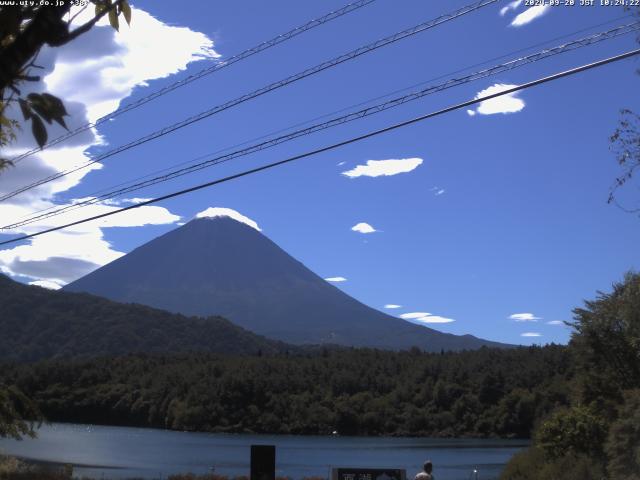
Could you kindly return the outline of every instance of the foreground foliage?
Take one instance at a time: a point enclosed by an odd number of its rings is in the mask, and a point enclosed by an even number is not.
[[[527,437],[535,423],[556,407],[566,403],[567,392],[564,386],[569,375],[566,347],[550,346],[506,350],[490,349],[459,353],[427,354],[416,350],[401,353],[372,350],[324,351],[314,355],[233,357],[208,354],[191,354],[176,356],[133,355],[124,357],[44,362],[0,368],[2,380],[16,385],[36,400],[49,420],[220,432],[253,432],[319,434],[403,435]]]
[[[40,424],[42,420],[42,416],[36,403],[23,394],[19,389],[14,386],[5,386],[0,381],[0,437],[7,437],[17,439],[27,436],[35,437],[35,427]]]
[[[611,293],[600,293],[595,301],[587,301],[584,308],[575,309],[574,331],[569,347],[572,363],[577,367],[570,386],[570,407],[557,410],[537,428],[532,448],[514,457],[500,477],[504,480],[532,480],[552,478],[591,480],[640,480],[640,274],[628,273],[623,282],[614,285]]]
[[[73,469],[71,465],[43,465],[31,464],[13,457],[0,455],[0,480],[71,480]]]

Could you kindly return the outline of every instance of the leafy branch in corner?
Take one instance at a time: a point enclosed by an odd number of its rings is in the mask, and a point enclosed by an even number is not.
[[[131,8],[126,0],[89,0],[96,7],[92,18],[78,27],[72,28],[72,24],[82,10],[70,17],[71,2],[57,2],[61,5],[40,5],[36,1],[34,5],[6,6],[0,7],[0,147],[4,147],[15,140],[19,122],[6,116],[6,107],[13,102],[18,102],[25,122],[31,121],[31,131],[40,148],[46,144],[48,137],[46,124],[51,125],[53,121],[67,129],[64,117],[68,115],[62,100],[47,92],[22,94],[21,87],[24,82],[40,82],[40,76],[32,74],[32,69],[43,68],[35,64],[35,60],[42,46],[60,47],[76,39],[88,31],[103,17],[107,16],[110,24],[115,30],[119,30],[119,17],[123,16],[128,25],[131,21]],[[12,165],[10,161],[0,158],[0,170]]]
[[[616,155],[617,161],[622,170],[622,174],[616,178],[614,184],[611,188],[608,199],[608,203],[615,203],[626,211],[631,212],[640,212],[640,206],[632,209],[625,208],[619,205],[616,200],[616,196],[617,190],[631,180],[634,174],[640,167],[640,115],[628,109],[621,110],[621,117],[617,128],[610,138],[612,149]]]

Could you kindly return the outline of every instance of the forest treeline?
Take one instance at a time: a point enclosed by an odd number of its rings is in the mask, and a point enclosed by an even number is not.
[[[28,408],[13,411],[2,406],[34,403],[49,420],[116,425],[144,426],[194,431],[299,434],[386,435],[508,437],[532,437],[532,447],[513,457],[503,472],[500,480],[640,480],[640,274],[630,273],[608,293],[602,293],[575,310],[570,345],[433,353],[425,353],[416,348],[402,353],[367,349],[328,349],[257,352],[247,355],[192,353],[166,355],[152,353],[84,359],[51,359],[28,364],[10,363],[0,364],[0,385],[11,385],[0,392],[0,413],[0,427],[15,425],[11,418],[27,418]],[[0,436],[13,434],[0,429]]]
[[[535,423],[555,408],[567,404],[567,381],[572,375],[566,347],[549,346],[512,349],[486,349],[457,353],[429,354],[418,350],[395,352],[362,349],[346,350],[325,350],[316,354],[263,356],[228,356],[209,354],[192,354],[165,356],[145,354],[84,360],[44,361],[32,364],[3,365],[0,369],[0,382],[14,385],[35,401],[49,420],[117,425],[146,426],[180,430],[220,432],[262,432],[288,434],[329,434],[335,431],[345,435],[395,435],[528,437]]]

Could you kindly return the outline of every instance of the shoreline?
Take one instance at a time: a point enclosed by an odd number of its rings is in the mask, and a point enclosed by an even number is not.
[[[216,435],[243,436],[241,435],[262,436],[295,437],[310,438],[317,437],[326,439],[333,438],[364,438],[379,439],[383,438],[404,439],[449,440],[475,440],[498,441],[502,440],[512,442],[516,441],[521,442],[531,443],[531,438],[521,437],[482,436],[464,435],[431,434],[419,435],[412,435],[400,433],[394,434],[354,434],[354,435],[335,433],[292,433],[270,432],[259,432],[248,430],[220,429],[222,430],[182,430],[151,426],[130,424],[118,424],[86,423],[75,421],[63,421],[55,420],[43,423],[42,426],[62,425],[73,425],[89,427],[128,428],[161,432],[188,433],[193,434]]]
[[[246,436],[280,437],[285,438],[291,437],[296,438],[314,438],[329,439],[333,438],[372,439],[382,439],[387,438],[392,439],[452,441],[461,440],[493,441],[520,442],[524,444],[530,444],[532,440],[529,438],[507,437],[489,436],[481,437],[469,435],[458,436],[448,435],[414,435],[392,434],[371,435],[361,434],[356,435],[312,433],[308,434],[293,433],[263,432],[226,430],[220,431],[196,430],[181,430],[149,426],[89,423],[58,421],[52,421],[43,424],[42,426],[52,426],[61,425],[68,426],[108,428],[117,428],[143,430],[154,432],[195,434],[201,435]]]

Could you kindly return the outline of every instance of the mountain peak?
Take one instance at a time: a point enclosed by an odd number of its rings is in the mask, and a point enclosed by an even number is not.
[[[262,231],[261,229],[255,221],[233,209],[221,207],[211,207],[197,214],[194,220],[205,219],[209,219],[211,220],[223,218],[228,218],[249,226],[260,232]]]
[[[261,232],[256,222],[232,209],[212,208],[199,213],[194,220],[147,243],[109,264],[66,286],[64,290],[91,293],[122,302],[139,303],[190,316],[221,315],[242,327],[268,337],[296,344],[332,343],[341,345],[399,349],[415,346],[431,351],[467,349],[500,345],[473,337],[463,337],[447,334],[393,317],[364,305],[324,280],[288,254]]]

